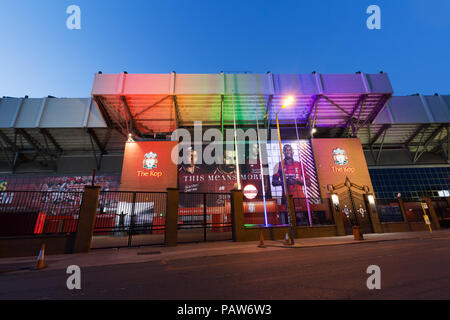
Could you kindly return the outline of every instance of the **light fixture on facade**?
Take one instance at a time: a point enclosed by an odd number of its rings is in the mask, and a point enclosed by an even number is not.
[[[368,195],[368,200],[370,205],[375,205],[375,200],[373,195]]]
[[[128,138],[127,142],[131,142],[129,143],[134,142],[135,142],[135,141],[132,136],[132,133],[130,133],[128,134]]]
[[[333,203],[336,207],[339,206],[339,198],[337,194],[332,194],[331,197]]]
[[[439,198],[440,197],[450,197],[450,193],[449,190],[440,190],[442,191],[438,191]]]

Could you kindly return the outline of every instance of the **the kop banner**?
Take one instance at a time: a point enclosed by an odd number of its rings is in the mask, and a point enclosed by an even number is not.
[[[121,191],[137,191],[164,192],[169,188],[177,188],[177,163],[172,161],[171,156],[172,149],[176,148],[177,142],[167,141],[149,141],[147,142],[140,142],[126,143],[122,172],[121,187]]]
[[[312,145],[315,159],[317,163],[317,168],[320,184],[320,189],[323,197],[327,197],[328,193],[327,185],[331,185],[335,186],[345,182],[347,178],[353,183],[362,186],[368,186],[370,191],[373,192],[373,188],[362,146],[359,138],[349,138],[345,139],[312,139]]]

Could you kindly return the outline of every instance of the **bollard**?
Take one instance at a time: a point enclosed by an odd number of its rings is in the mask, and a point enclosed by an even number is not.
[[[354,240],[358,240],[359,241],[364,240],[362,230],[361,232],[361,227],[359,226],[354,226],[352,227],[354,236]]]

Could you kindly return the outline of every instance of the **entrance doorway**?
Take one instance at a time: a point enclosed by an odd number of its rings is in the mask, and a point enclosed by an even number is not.
[[[368,189],[367,187],[362,187],[349,182],[348,177],[345,183],[332,188],[339,198],[339,208],[343,218],[345,231],[347,235],[353,234],[352,226],[360,226],[363,233],[366,234],[374,232],[369,211],[367,208],[366,202],[364,196]]]
[[[373,233],[373,230],[368,210],[367,210],[363,195],[351,190],[349,192],[345,192],[338,194],[339,198],[341,213],[343,218],[345,230],[347,235],[353,234],[352,227],[355,226],[360,226],[364,234]]]

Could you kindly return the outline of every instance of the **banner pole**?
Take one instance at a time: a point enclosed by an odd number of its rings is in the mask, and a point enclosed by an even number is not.
[[[255,114],[257,127],[257,131],[258,147],[259,152],[260,170],[260,175],[262,184],[263,202],[264,207],[265,223],[266,228],[268,225],[268,221],[266,203],[266,198],[265,189],[264,176],[262,158],[262,154],[260,138],[259,123],[258,118],[258,114],[256,111]]]
[[[233,101],[233,110],[234,130],[234,136],[235,144],[236,164],[236,171],[237,177],[238,189],[240,190],[242,189],[241,186],[240,171],[239,162],[239,157],[237,141],[236,123],[235,106],[235,99],[234,90],[232,91]]]

